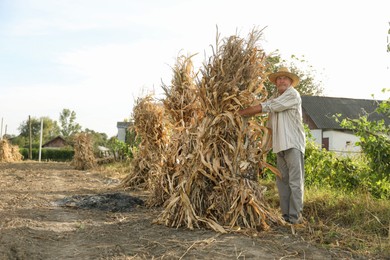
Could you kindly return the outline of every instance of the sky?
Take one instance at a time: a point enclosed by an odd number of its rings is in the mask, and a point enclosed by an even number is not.
[[[287,61],[293,55],[305,60],[304,64],[309,65],[316,81],[321,83],[325,96],[366,99],[389,99],[390,92],[383,93],[381,89],[390,88],[390,53],[386,52],[390,26],[390,1],[370,0],[317,1],[307,0],[280,0],[276,1],[250,0],[232,1],[228,0],[49,0],[0,0],[0,117],[3,123],[2,134],[19,135],[19,126],[31,116],[36,118],[47,117],[57,121],[62,110],[66,108],[76,112],[76,120],[83,128],[105,133],[110,137],[117,134],[116,123],[131,118],[135,100],[152,92],[163,98],[161,84],[169,85],[172,75],[172,69],[178,56],[195,54],[193,61],[197,70],[211,56],[217,33],[223,38],[235,35],[245,38],[255,28],[264,31],[259,43],[266,53],[278,53]]]

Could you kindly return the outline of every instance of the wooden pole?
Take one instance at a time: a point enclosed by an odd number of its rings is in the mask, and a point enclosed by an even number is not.
[[[3,136],[2,132],[3,130],[3,118],[1,118],[1,126],[0,130],[1,128],[0,133],[0,140],[2,140]]]
[[[29,159],[32,160],[32,133],[31,120],[31,116],[29,116]]]
[[[41,118],[41,125],[40,134],[40,138],[39,153],[39,162],[41,162],[41,158],[42,144],[43,127],[43,118]]]

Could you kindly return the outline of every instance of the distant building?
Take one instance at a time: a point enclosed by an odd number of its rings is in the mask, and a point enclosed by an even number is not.
[[[126,133],[128,129],[132,124],[131,122],[117,122],[117,128],[118,130],[117,139],[123,142],[125,142],[126,138]]]
[[[61,148],[65,147],[69,145],[65,139],[60,136],[58,136],[53,139],[49,141],[42,145],[42,148]]]
[[[343,154],[359,153],[362,149],[354,144],[360,139],[350,130],[344,129],[335,120],[332,116],[337,114],[341,114],[341,119],[347,118],[356,119],[368,113],[368,120],[373,121],[377,121],[383,119],[388,126],[390,123],[390,118],[376,113],[373,113],[381,101],[377,100],[356,99],[316,96],[302,96],[302,104],[303,122],[308,125],[316,142],[324,148],[328,150]]]
[[[110,149],[106,147],[102,146],[97,146],[99,153],[99,157],[107,157],[111,155],[110,153]]]

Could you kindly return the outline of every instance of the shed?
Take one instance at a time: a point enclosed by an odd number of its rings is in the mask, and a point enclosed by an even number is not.
[[[68,144],[66,140],[60,136],[58,136],[56,137],[42,145],[42,148],[62,148],[68,146]]]
[[[110,156],[110,149],[106,147],[102,146],[98,146],[99,154],[100,157],[106,157]]]

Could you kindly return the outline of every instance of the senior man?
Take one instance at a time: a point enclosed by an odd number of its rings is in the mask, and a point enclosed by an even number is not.
[[[304,164],[305,142],[305,135],[302,120],[301,98],[299,93],[294,87],[298,85],[299,81],[299,77],[295,74],[290,72],[287,68],[283,67],[276,72],[269,75],[268,78],[277,88],[277,92],[273,97],[258,105],[249,107],[238,112],[242,116],[252,116],[259,113],[269,113],[267,126],[272,129],[272,149],[277,157],[277,167],[281,174],[282,178],[276,177],[276,184],[278,189],[280,205],[282,216],[286,222],[293,224],[298,224],[302,222],[302,217],[304,189]]]

